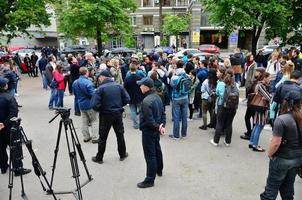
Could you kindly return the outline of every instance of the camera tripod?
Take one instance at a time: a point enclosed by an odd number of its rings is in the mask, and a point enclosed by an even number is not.
[[[50,184],[49,183],[46,177],[46,173],[42,168],[42,167],[35,154],[32,148],[32,141],[28,139],[21,125],[21,119],[19,118],[13,117],[15,118],[10,119],[12,126],[10,133],[10,148],[9,171],[9,186],[8,184],[9,192],[9,200],[13,199],[12,198],[13,180],[14,177],[13,172],[15,172],[18,170],[23,170],[22,162],[21,161],[23,158],[22,143],[24,143],[28,150],[32,159],[32,163],[34,170],[35,173],[38,177],[40,181],[42,187],[45,192],[47,190],[46,189],[41,179],[41,175],[42,176],[49,189],[49,194],[51,194],[55,200],[57,200],[56,196],[55,195],[51,190]],[[27,200],[28,199],[25,193],[24,189],[24,185],[22,173],[20,173],[21,185],[21,196],[22,198]],[[13,162],[18,163],[19,168],[14,168],[13,166]]]
[[[49,121],[50,124],[53,120],[54,121],[60,114],[61,118],[59,125],[59,128],[57,137],[56,146],[54,152],[54,158],[52,172],[50,188],[50,193],[52,190],[54,176],[57,160],[58,153],[62,130],[63,126],[64,126],[65,133],[66,139],[72,171],[73,176],[71,176],[75,179],[76,189],[70,191],[52,192],[55,194],[73,194],[77,200],[83,200],[83,198],[81,188],[85,186],[87,184],[92,180],[92,177],[89,172],[87,167],[85,158],[77,135],[74,127],[72,119],[70,119],[70,109],[60,108],[55,108],[57,114],[56,114],[54,118]],[[79,155],[80,159],[82,162],[84,166],[88,179],[87,181],[82,184],[80,182],[79,176],[80,178],[80,176],[78,164],[76,150]]]

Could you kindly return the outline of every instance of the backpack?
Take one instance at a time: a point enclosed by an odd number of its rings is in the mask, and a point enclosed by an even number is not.
[[[192,84],[193,86],[192,79],[190,77],[185,74],[184,74],[179,78],[178,83],[176,87],[176,90],[179,94],[184,95],[188,95],[190,91]]]
[[[239,100],[239,92],[238,88],[234,85],[230,86],[226,86],[225,88],[224,97],[224,107],[227,108],[232,109],[236,109],[238,108]]]
[[[154,84],[155,90],[158,96],[161,98],[162,102],[164,102],[165,98],[165,86],[163,82],[162,84],[162,82],[158,80],[158,83],[157,80]]]

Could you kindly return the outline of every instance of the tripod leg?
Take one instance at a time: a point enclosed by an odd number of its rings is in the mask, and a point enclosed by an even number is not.
[[[65,133],[66,137],[67,145],[69,153],[71,168],[72,168],[73,178],[75,179],[76,185],[76,191],[78,195],[78,199],[81,200],[83,199],[81,190],[81,186],[79,178],[80,175],[77,161],[76,156],[75,146],[75,142],[73,134],[72,129],[70,129],[71,144],[70,146],[70,141],[68,135],[68,131],[66,130],[71,127],[70,122],[71,124],[71,119],[70,121],[66,121],[64,125],[65,129]]]
[[[93,180],[92,179],[91,173],[90,175],[86,162],[86,158],[85,160],[84,154],[82,150],[81,145],[78,138],[77,133],[76,133],[74,125],[72,119],[69,125],[69,126],[71,133],[73,139],[79,155],[80,159],[82,162],[84,166],[87,176],[89,180]]]
[[[58,134],[57,138],[56,145],[54,152],[54,158],[52,172],[51,180],[50,184],[50,188],[48,192],[49,193],[53,193],[52,185],[53,185],[54,174],[56,166],[58,152],[59,150],[59,146],[61,134],[63,124],[63,120],[61,120],[59,126]]]
[[[12,155],[11,151],[12,151],[10,148],[10,152],[9,167],[9,186],[8,184],[9,192],[9,200],[12,200],[12,196],[13,182],[13,175],[12,160]]]

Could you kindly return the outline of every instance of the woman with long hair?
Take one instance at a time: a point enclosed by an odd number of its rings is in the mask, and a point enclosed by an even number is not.
[[[217,146],[218,146],[220,138],[222,134],[225,134],[225,138],[224,143],[226,147],[230,146],[232,137],[232,123],[234,118],[236,114],[236,110],[238,105],[239,94],[239,90],[236,85],[235,82],[235,77],[234,73],[232,69],[228,69],[225,73],[224,84],[225,86],[223,94],[220,98],[222,97],[222,104],[220,105],[218,104],[219,107],[217,113],[217,121],[215,133],[214,138],[210,141],[212,145]],[[228,103],[230,96],[228,95],[233,94],[235,94],[236,91],[237,97],[237,103],[236,108],[234,107],[229,107]]]
[[[195,107],[194,108],[194,103],[196,95],[196,89],[199,84],[199,80],[196,76],[197,72],[196,68],[195,70],[191,70],[190,74],[189,75],[192,80],[192,84],[193,83],[190,89],[189,94],[189,119],[187,120],[192,121],[193,119],[193,115]]]
[[[253,149],[253,151],[260,152],[264,152],[265,150],[258,145],[260,135],[267,121],[268,117],[268,107],[262,107],[261,109],[257,109],[255,110],[254,121],[254,126],[251,134],[249,148]],[[264,71],[263,76],[263,80],[259,81],[255,88],[255,93],[261,96],[264,101],[267,101],[268,106],[272,99],[271,93],[270,95],[269,91],[269,86],[271,78],[270,73]]]
[[[253,92],[252,89],[253,89],[252,86],[256,69],[256,62],[254,61],[254,57],[250,52],[245,59],[247,60],[244,66],[244,80],[245,84],[244,85],[246,89],[246,98],[247,98],[249,94]]]
[[[282,199],[294,199],[294,187],[295,179],[297,172],[297,167],[302,167],[302,134],[301,136],[302,128],[302,97],[301,93],[295,91],[291,91],[287,93],[287,94],[283,103],[281,107],[281,115],[277,117],[274,123],[273,134],[272,138],[269,145],[268,157],[270,158],[269,167],[269,171],[267,179],[267,183],[264,192],[260,196],[262,200],[272,199],[276,199],[279,191]]]
[[[213,125],[215,124],[213,119],[215,103],[215,88],[216,90],[217,81],[216,70],[212,69],[210,69],[208,74],[208,78],[203,82],[201,87],[202,97],[201,95],[202,101],[202,111],[203,125],[199,127],[200,129],[205,130],[208,128],[206,127],[213,128],[215,127]],[[211,123],[207,124],[207,112],[209,112],[210,116],[210,122]]]
[[[53,77],[58,84],[57,91],[57,100],[56,107],[64,107],[63,101],[65,88],[65,85],[63,71],[63,66],[61,65],[57,65],[56,68],[53,73]]]

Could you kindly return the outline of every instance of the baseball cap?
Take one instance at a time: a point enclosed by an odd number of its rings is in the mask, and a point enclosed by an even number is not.
[[[110,72],[106,69],[107,70],[103,70],[97,73],[96,76],[98,77],[102,76],[107,77],[111,77],[111,76]]]
[[[0,88],[4,88],[8,82],[8,79],[1,77],[0,78]]]
[[[136,82],[138,85],[144,85],[150,88],[153,88],[154,86],[154,81],[150,78],[148,77],[146,77]]]

